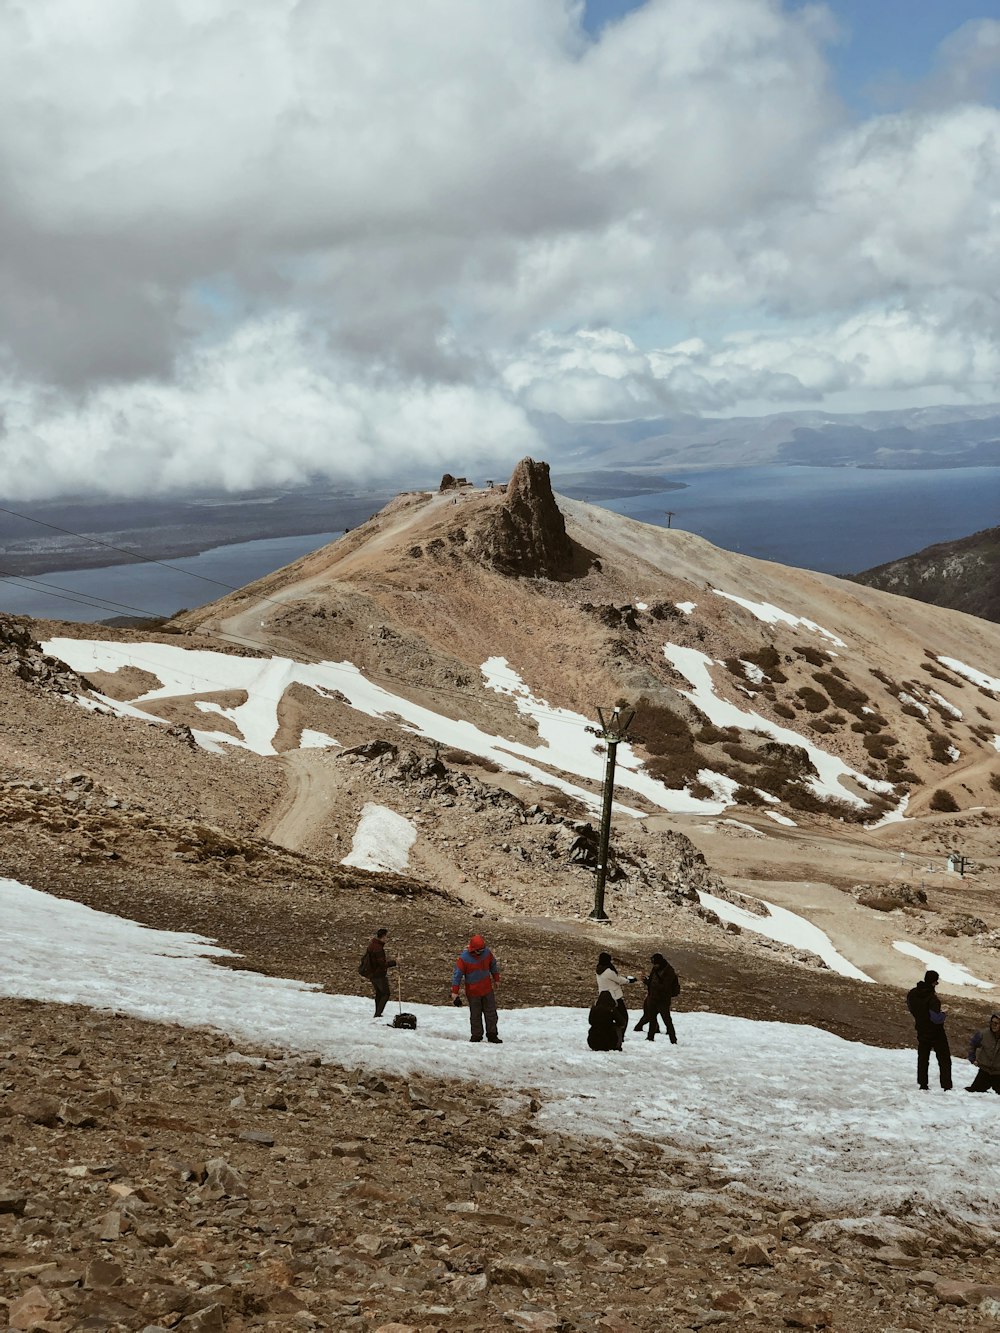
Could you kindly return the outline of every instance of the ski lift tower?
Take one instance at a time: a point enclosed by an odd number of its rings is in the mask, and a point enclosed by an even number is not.
[[[604,908],[604,899],[607,871],[617,745],[627,739],[627,733],[635,715],[634,710],[627,710],[623,713],[620,707],[615,706],[607,719],[603,709],[597,708],[601,727],[588,727],[588,731],[605,741],[607,749],[599,846],[596,873],[594,907],[589,915],[591,919],[604,922],[609,920]]]

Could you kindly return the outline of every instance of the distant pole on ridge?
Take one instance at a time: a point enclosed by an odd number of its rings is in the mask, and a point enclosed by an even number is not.
[[[667,523],[667,527],[670,528],[672,527],[672,519],[675,515],[675,511],[666,511]]]
[[[608,861],[617,745],[627,738],[627,733],[635,715],[634,710],[627,710],[624,714],[619,707],[615,707],[607,719],[603,709],[597,708],[600,724],[600,728],[592,727],[586,729],[606,742],[607,750],[598,856],[596,872],[594,907],[589,915],[591,920],[604,921],[609,920],[604,908],[604,899]]]

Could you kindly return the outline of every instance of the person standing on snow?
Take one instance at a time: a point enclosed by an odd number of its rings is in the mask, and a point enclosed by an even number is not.
[[[471,1042],[481,1042],[485,1023],[487,1041],[492,1044],[503,1044],[497,1029],[497,1012],[495,988],[500,983],[500,973],[496,958],[481,935],[476,934],[470,938],[468,946],[456,960],[451,989],[454,1006],[461,1007],[461,988],[464,982],[470,1012]]]
[[[612,960],[610,953],[601,952],[598,957],[596,969],[598,992],[598,999],[603,992],[609,992],[615,1004],[615,1019],[620,1035],[619,1049],[623,1042],[628,1026],[628,1010],[625,1004],[621,978]],[[628,976],[624,979],[626,983],[634,983],[636,979],[632,976]]]
[[[642,1016],[635,1028],[638,1032],[648,1023],[647,1041],[654,1041],[659,1031],[658,1017],[662,1019],[671,1044],[678,1044],[671,1013],[671,1001],[680,991],[680,984],[676,972],[662,954],[654,953],[651,958],[650,974],[642,976],[648,990]]]
[[[991,1089],[1000,1095],[1000,1013],[993,1013],[987,1030],[975,1032],[970,1040],[968,1059],[978,1067],[973,1083],[965,1089],[971,1092],[985,1092]]]
[[[375,1002],[374,1018],[380,1018],[390,997],[390,988],[387,975],[388,969],[398,966],[396,960],[387,959],[385,948],[385,942],[388,936],[388,928],[379,928],[367,947],[367,957],[368,977],[373,987]]]
[[[940,976],[936,971],[928,970],[923,979],[908,993],[906,1003],[915,1023],[918,1049],[917,1068],[918,1087],[922,1090],[928,1090],[929,1057],[932,1050],[937,1058],[941,1090],[950,1090],[952,1086],[951,1056],[949,1042],[944,1026],[947,1011],[941,1005],[935,989]]]

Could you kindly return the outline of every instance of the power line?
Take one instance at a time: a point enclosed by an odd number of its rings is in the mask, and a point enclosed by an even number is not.
[[[133,559],[157,566],[223,588],[229,592],[243,592],[243,588],[185,570],[177,566],[101,540],[33,517],[0,505],[0,512],[129,556]],[[57,597],[98,610],[124,609],[149,619],[164,619],[162,613],[118,603],[96,597],[40,580],[30,580],[0,571],[0,576],[26,586],[30,583],[45,584],[33,590],[47,596]],[[422,686],[418,689],[432,697],[453,697],[468,701],[468,691],[440,686]],[[272,645],[248,635],[240,635],[240,642],[258,648],[272,656],[276,655]],[[340,665],[309,653],[303,653],[298,659],[306,665],[324,665],[335,670]],[[262,595],[259,600],[261,604],[284,608],[287,604]],[[391,671],[383,669],[382,675],[413,688],[412,683],[395,676]],[[589,729],[585,719],[580,719],[579,727],[583,732]],[[219,682],[221,689],[232,689],[232,684]],[[489,691],[503,698],[501,691]],[[259,696],[276,703],[270,696]]]
[[[103,548],[127,555],[132,559],[159,566],[201,581],[232,591],[239,591],[236,587],[210,577],[204,576],[143,554],[102,540],[87,534],[83,534],[1,506],[0,512],[47,528],[65,535],[69,535]]]
[[[144,609],[106,599],[74,589],[67,589],[61,585],[16,574],[0,569],[0,577],[15,586],[19,586],[39,595],[47,596],[88,606],[96,610],[120,611],[131,612],[150,619],[161,619],[165,618]]]

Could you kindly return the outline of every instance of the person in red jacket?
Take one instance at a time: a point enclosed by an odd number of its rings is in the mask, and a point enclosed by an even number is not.
[[[387,958],[385,944],[388,934],[388,929],[383,927],[378,930],[370,942],[367,949],[368,977],[374,990],[375,1006],[374,1018],[380,1018],[391,995],[387,973],[390,968],[396,967],[396,960]]]
[[[495,990],[500,981],[500,973],[496,958],[481,935],[476,934],[470,938],[468,946],[458,957],[453,974],[451,990],[454,1006],[461,1007],[461,988],[464,982],[470,1012],[471,1042],[481,1042],[485,1023],[487,1039],[491,1044],[503,1044],[497,1030],[497,1012]]]

